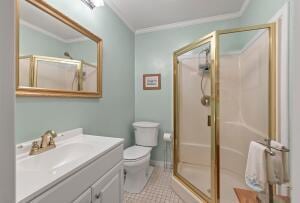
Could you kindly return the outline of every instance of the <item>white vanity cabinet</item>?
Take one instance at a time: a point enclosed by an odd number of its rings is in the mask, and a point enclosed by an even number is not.
[[[88,190],[78,197],[73,203],[91,203],[92,201],[92,196],[91,189],[88,189]]]
[[[123,203],[123,144],[120,145],[110,150],[103,155],[92,161],[87,165],[52,187],[48,189],[31,200],[23,202],[40,203]]]
[[[120,163],[109,172],[101,178],[90,188],[76,199],[73,203],[119,203],[123,202],[123,166],[122,168],[123,163]]]
[[[120,165],[111,170],[111,172],[107,174],[98,181],[92,186],[92,203],[119,203],[123,202],[123,167]]]

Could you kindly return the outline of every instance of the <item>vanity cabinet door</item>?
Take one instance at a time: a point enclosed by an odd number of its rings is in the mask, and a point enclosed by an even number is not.
[[[92,193],[91,194],[91,189],[88,190],[81,195],[74,201],[72,202],[75,203],[90,203],[92,202],[91,198],[92,199],[91,197]]]
[[[122,203],[123,201],[123,162],[121,162],[109,172],[99,180],[92,186],[92,202],[95,203]]]

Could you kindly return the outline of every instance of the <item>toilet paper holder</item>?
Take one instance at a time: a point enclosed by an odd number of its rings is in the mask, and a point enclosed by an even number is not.
[[[164,169],[170,169],[174,168],[172,166],[172,150],[173,138],[173,134],[171,133],[164,133],[163,138],[165,147],[164,154]]]

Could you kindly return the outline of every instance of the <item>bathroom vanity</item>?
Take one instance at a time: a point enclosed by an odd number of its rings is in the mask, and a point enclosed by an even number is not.
[[[88,135],[84,135],[82,129],[75,129],[58,135],[56,139],[56,148],[40,154],[31,156],[29,154],[31,142],[23,143],[17,146],[16,171],[16,197],[18,203],[30,202],[35,203],[41,202],[44,203],[66,203],[70,202],[79,203],[92,203],[96,202],[107,203],[118,203],[123,202],[123,139]]]

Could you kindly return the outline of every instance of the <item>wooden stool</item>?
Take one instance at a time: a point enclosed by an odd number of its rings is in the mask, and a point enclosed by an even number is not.
[[[257,193],[253,191],[252,191],[238,188],[234,188],[235,193],[237,196],[240,203],[259,203],[257,196]]]
[[[247,190],[246,189],[234,188],[235,194],[237,195],[239,202],[240,203],[258,203],[260,202],[257,196],[257,193],[253,191]],[[284,196],[280,196],[276,195],[274,198],[274,201],[277,203],[290,203],[290,201],[289,197]]]

